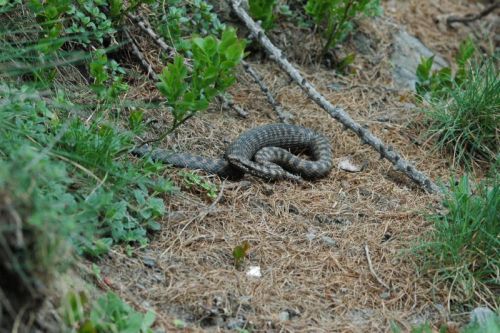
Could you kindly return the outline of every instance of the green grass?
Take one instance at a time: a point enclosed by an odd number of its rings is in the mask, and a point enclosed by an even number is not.
[[[103,333],[111,332],[116,333],[153,333],[151,327],[155,320],[155,315],[151,310],[144,314],[134,310],[115,294],[110,292],[100,297],[94,302],[90,302],[85,293],[76,293],[70,292],[64,299],[62,315],[66,326],[64,331],[73,332],[84,333],[88,332]]]
[[[78,255],[97,256],[104,254],[115,244],[125,244],[129,255],[148,243],[148,232],[158,230],[160,226],[157,221],[166,213],[163,198],[175,189],[168,179],[158,175],[166,167],[147,160],[133,161],[126,154],[133,146],[134,135],[142,135],[142,113],[136,111],[127,116],[121,106],[122,85],[117,89],[115,67],[103,56],[97,58],[104,64],[90,75],[100,75],[98,90],[72,86],[62,74],[65,67],[76,61],[80,67],[88,67],[94,56],[81,57],[81,52],[47,50],[47,44],[58,45],[58,38],[40,43],[35,33],[37,26],[31,17],[16,17],[14,8],[14,14],[0,18],[10,29],[0,30],[0,221],[0,327],[0,331],[10,331],[15,322],[19,321],[19,331],[31,331],[27,320],[36,313],[47,295],[52,295],[59,276],[73,264]],[[97,326],[102,321],[108,324],[97,332],[109,332],[108,328],[115,324],[122,328],[116,332],[126,332],[125,326],[133,327],[140,321],[146,324],[153,319],[133,314],[131,309],[113,298],[108,306],[100,301],[104,319],[96,318]],[[133,322],[123,320],[130,315],[135,318]]]
[[[450,98],[445,98],[439,101],[431,102],[431,107],[425,112],[430,121],[429,134],[436,139],[437,147],[452,154],[454,165],[462,165],[471,166],[477,162],[485,162],[492,163],[497,159],[500,145],[500,79],[498,71],[498,59],[493,57],[481,62],[466,67],[462,83],[458,85],[451,85],[447,94]]]
[[[500,177],[495,177],[476,185],[472,184],[468,177],[464,176],[457,183],[453,183],[443,202],[445,213],[441,214],[437,213],[428,217],[433,224],[433,229],[414,250],[418,254],[418,258],[424,271],[433,276],[436,284],[446,283],[450,289],[450,293],[458,303],[466,304],[485,299],[495,302],[495,292],[500,284]]]

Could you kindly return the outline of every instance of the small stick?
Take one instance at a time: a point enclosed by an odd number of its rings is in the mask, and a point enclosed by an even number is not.
[[[393,149],[387,146],[376,136],[356,122],[340,107],[332,105],[323,95],[319,93],[313,85],[307,81],[291,63],[286,58],[282,51],[272,44],[264,32],[240,5],[241,0],[231,0],[232,9],[264,48],[269,55],[305,92],[308,96],[328,113],[332,117],[357,134],[363,142],[370,145],[380,154],[381,158],[385,158],[391,162],[397,170],[404,172],[407,176],[424,189],[432,193],[440,193],[440,188],[423,173],[418,170]]]
[[[277,114],[281,122],[288,124],[290,124],[293,117],[290,113],[284,111],[281,105],[274,97],[267,86],[262,80],[259,76],[257,72],[252,68],[250,64],[243,60],[242,64],[245,70],[254,80],[259,86],[261,90],[265,95],[269,103]]]
[[[166,52],[168,53],[170,58],[174,58],[174,57],[177,52],[174,48],[169,46],[162,37],[157,34],[151,27],[147,21],[147,20],[128,13],[125,15],[138,25],[145,33],[149,35],[158,46]]]
[[[245,110],[239,106],[234,103],[233,101],[222,94],[218,96],[218,97],[223,106],[231,108],[237,112],[239,116],[240,116],[243,118],[247,118],[249,114],[248,111]]]
[[[388,290],[392,289],[376,274],[376,273],[372,265],[372,263],[370,255],[368,246],[365,244],[364,248],[368,263],[371,274],[373,275],[378,282]]]
[[[447,25],[451,27],[451,24],[456,22],[466,24],[480,19],[494,11],[495,9],[500,8],[500,2],[496,0],[496,2],[487,7],[483,10],[480,12],[476,14],[468,14],[462,17],[454,16],[449,16],[446,20]]]
[[[124,29],[125,34],[127,38],[130,42],[130,44],[132,48],[132,53],[137,57],[140,62],[141,65],[151,79],[155,81],[158,81],[158,76],[154,71],[152,66],[147,60],[144,55],[139,48],[135,41],[130,34],[128,30],[129,29]]]

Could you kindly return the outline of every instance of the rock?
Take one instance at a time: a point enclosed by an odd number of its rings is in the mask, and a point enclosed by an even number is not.
[[[240,330],[244,328],[246,324],[246,322],[245,318],[239,316],[236,318],[232,318],[228,320],[226,326],[228,329],[235,330]]]
[[[372,44],[373,45],[374,41],[368,36],[365,33],[361,32],[357,32],[353,37],[354,46],[357,52],[364,55],[370,55],[374,53]]]
[[[470,314],[470,322],[473,323],[477,323],[480,327],[485,328],[486,324],[489,319],[490,318],[495,316],[495,313],[490,309],[486,307],[478,307],[474,309],[473,309]]]
[[[433,69],[437,69],[448,66],[447,62],[441,57],[430,50],[417,38],[411,35],[403,29],[401,27],[394,37],[393,45],[394,50],[391,56],[391,61],[394,65],[393,74],[393,79],[396,86],[408,89],[415,90],[415,84],[417,80],[416,71],[422,56],[427,58],[434,55],[434,62]]]
[[[288,311],[283,311],[279,313],[279,320],[282,321],[288,321],[290,319],[290,315]]]
[[[332,247],[333,247],[337,246],[337,242],[335,240],[328,236],[321,236],[321,239],[325,245]]]
[[[261,269],[260,266],[250,266],[247,271],[246,274],[248,277],[258,278],[262,277]]]
[[[156,260],[153,258],[148,256],[144,256],[142,259],[144,265],[148,267],[153,268],[156,266]]]
[[[348,157],[344,157],[339,161],[338,166],[338,168],[344,171],[353,172],[360,172],[362,169],[362,167],[358,165],[353,164]]]

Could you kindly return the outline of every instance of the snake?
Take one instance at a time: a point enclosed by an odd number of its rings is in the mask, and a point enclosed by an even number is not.
[[[133,149],[132,154],[139,156],[150,156],[153,161],[164,163],[180,168],[199,169],[211,174],[215,174],[223,178],[234,180],[241,179],[245,173],[268,180],[281,180],[285,179],[299,181],[324,177],[329,173],[333,165],[333,155],[330,142],[326,137],[308,128],[296,125],[286,124],[269,124],[250,129],[240,135],[228,146],[222,158],[209,158],[182,152],[174,152],[162,149],[151,149],[146,145]],[[308,155],[309,159],[302,158],[301,152]]]

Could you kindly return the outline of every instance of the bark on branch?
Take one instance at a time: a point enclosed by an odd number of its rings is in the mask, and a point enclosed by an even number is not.
[[[270,57],[304,90],[307,95],[335,119],[358,135],[363,142],[370,145],[380,154],[381,158],[385,158],[391,162],[397,169],[403,172],[413,181],[426,190],[433,193],[440,193],[440,188],[423,173],[419,171],[390,146],[386,146],[382,141],[355,121],[340,107],[332,105],[327,99],[316,90],[314,86],[303,77],[286,58],[282,51],[272,44],[262,29],[247,13],[240,5],[241,0],[230,0],[233,10],[240,19],[246,26],[254,37],[264,48]]]
[[[451,16],[446,19],[446,22],[448,26],[449,26],[453,25],[451,24],[457,22],[465,24],[478,20],[486,16],[491,13],[498,8],[500,8],[500,1],[496,1],[496,2],[487,7],[483,10],[480,12],[476,14],[468,14],[462,17],[455,16]]]
[[[283,110],[281,105],[274,97],[267,86],[262,80],[259,76],[257,72],[254,70],[250,64],[243,60],[242,64],[245,70],[254,80],[258,85],[261,90],[265,95],[267,100],[271,106],[278,116],[281,122],[288,124],[290,124],[293,118],[291,114]]]

